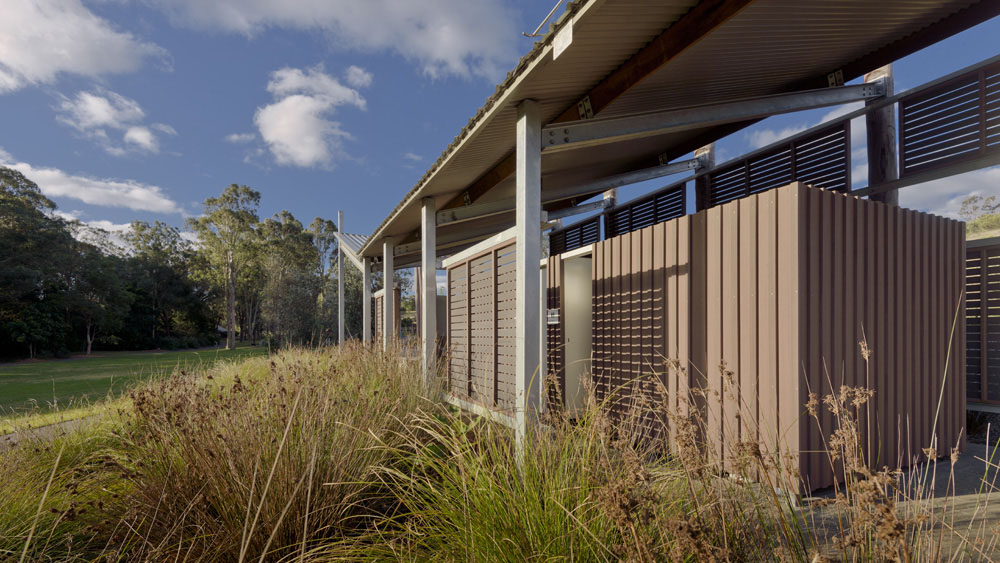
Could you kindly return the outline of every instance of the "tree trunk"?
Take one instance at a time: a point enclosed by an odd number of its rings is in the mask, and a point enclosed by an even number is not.
[[[91,330],[92,326],[90,322],[87,322],[85,326],[86,340],[87,344],[86,353],[87,356],[91,355],[92,348],[92,344],[94,339],[94,335],[93,335]]]
[[[228,321],[227,328],[227,349],[231,350],[236,348],[235,333],[236,318],[235,305],[235,273],[233,252],[229,251],[228,255],[227,266],[228,272],[227,295],[227,307],[228,313],[227,317]]]

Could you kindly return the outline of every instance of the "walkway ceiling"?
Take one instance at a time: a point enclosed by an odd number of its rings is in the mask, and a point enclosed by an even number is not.
[[[879,0],[606,0],[574,2],[544,38],[522,60],[448,148],[359,250],[363,256],[378,257],[385,239],[400,243],[418,239],[421,199],[433,196],[438,209],[510,198],[514,195],[513,160],[517,103],[527,98],[539,101],[543,124],[581,119],[577,104],[587,96],[595,115],[602,118],[825,87],[830,74],[839,70],[847,81],[999,14],[1000,3],[993,0]],[[542,154],[542,199],[548,191],[672,160],[752,123],[745,122]],[[513,224],[513,212],[438,228],[439,255],[455,252],[462,232],[497,233]],[[556,57],[553,52],[553,39],[572,26],[572,43]],[[415,260],[398,257],[396,267],[404,267]],[[565,206],[565,202],[548,205],[550,209]]]

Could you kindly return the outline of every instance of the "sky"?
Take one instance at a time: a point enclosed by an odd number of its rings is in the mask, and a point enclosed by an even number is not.
[[[261,218],[287,209],[307,225],[314,217],[333,218],[343,208],[348,232],[370,233],[416,183],[534,40],[521,35],[536,28],[556,0],[211,0],[1,0],[4,23],[0,36],[0,164],[19,169],[57,203],[59,213],[108,230],[120,230],[133,220],[159,220],[181,227],[187,218],[199,215],[202,202],[234,182],[261,191]],[[995,55],[1000,22],[995,19],[897,62],[894,70],[897,93]],[[902,190],[901,205],[956,217],[961,200],[970,193],[1000,194],[1000,169],[990,169]],[[719,163],[851,109],[847,106],[771,118],[718,142]],[[622,188],[620,200],[635,197],[664,184],[664,180]],[[853,156],[855,178],[865,178],[864,148]],[[853,128],[856,143],[864,143],[863,122]]]

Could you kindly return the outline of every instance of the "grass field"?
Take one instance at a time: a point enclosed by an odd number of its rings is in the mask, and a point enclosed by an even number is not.
[[[89,357],[0,365],[0,419],[32,412],[60,410],[85,406],[109,396],[116,396],[135,382],[159,375],[168,374],[176,368],[191,370],[206,368],[218,361],[240,359],[267,354],[266,348],[245,347],[234,350],[209,349],[178,351],[101,352]]]

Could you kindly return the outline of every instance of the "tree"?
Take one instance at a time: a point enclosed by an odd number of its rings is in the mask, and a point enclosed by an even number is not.
[[[69,290],[70,299],[69,306],[71,313],[82,321],[86,345],[86,354],[90,356],[94,341],[102,331],[105,337],[114,340],[112,333],[121,327],[131,305],[132,297],[124,288],[118,259],[104,254],[95,246],[85,243],[78,243],[77,266],[73,273]]]
[[[1000,203],[995,196],[984,197],[979,195],[973,195],[963,200],[959,214],[967,221],[967,237],[972,238],[978,238],[1000,234]]]
[[[283,343],[303,343],[309,338],[312,331],[320,282],[317,276],[317,265],[319,253],[314,243],[313,234],[303,228],[302,224],[289,212],[283,211],[261,223],[260,231],[266,276],[265,292],[266,314],[271,332]]]
[[[18,171],[0,166],[0,248],[5,249],[0,254],[0,355],[17,355],[26,352],[31,358],[46,348],[59,353],[65,348],[64,336],[70,329],[60,301],[66,289],[67,277],[64,266],[70,263],[75,243],[64,221],[53,214],[56,205],[43,195],[37,185]]]
[[[159,221],[152,223],[135,221],[123,236],[134,258],[140,265],[137,282],[148,294],[153,322],[150,328],[152,341],[156,340],[158,328],[162,328],[168,335],[171,329],[171,315],[185,300],[187,289],[182,269],[185,261],[185,252],[189,245],[183,240],[178,229]]]
[[[258,218],[257,212],[261,194],[244,185],[230,184],[219,197],[206,199],[204,203],[204,216],[189,220],[191,227],[198,233],[199,239],[213,264],[223,270],[226,300],[227,349],[235,349],[236,311],[236,283],[243,261],[254,241]]]
[[[338,248],[336,236],[337,226],[330,220],[326,220],[316,217],[310,225],[308,230],[312,235],[312,239],[318,255],[316,263],[319,289],[316,298],[316,308],[312,338],[312,342],[320,342],[323,329],[328,326],[332,318],[329,313],[330,309],[327,296],[327,289],[331,287],[333,268],[333,259]]]

